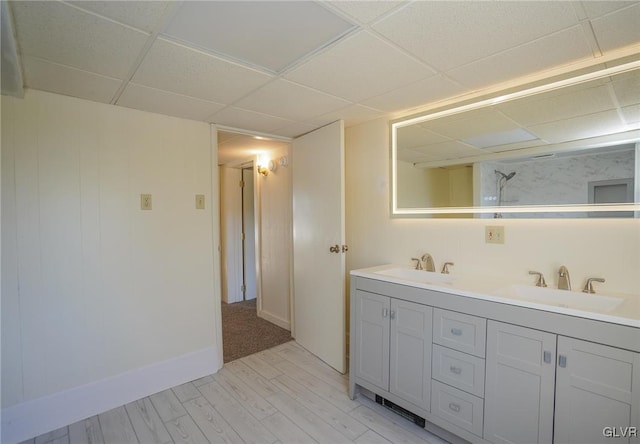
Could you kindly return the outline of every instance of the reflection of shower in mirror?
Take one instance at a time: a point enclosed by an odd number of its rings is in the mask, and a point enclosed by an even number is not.
[[[498,170],[493,170],[497,177],[496,181],[496,185],[498,196],[498,200],[497,205],[500,206],[502,205],[503,196],[505,187],[507,182],[513,178],[517,173],[514,171],[508,174],[506,174]],[[495,213],[493,218],[501,218],[503,214],[499,213]]]

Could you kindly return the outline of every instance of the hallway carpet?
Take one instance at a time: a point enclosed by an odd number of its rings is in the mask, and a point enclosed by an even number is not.
[[[257,316],[256,307],[256,299],[247,301],[230,304],[222,303],[223,354],[224,362],[226,363],[255,353],[292,340],[290,332]]]

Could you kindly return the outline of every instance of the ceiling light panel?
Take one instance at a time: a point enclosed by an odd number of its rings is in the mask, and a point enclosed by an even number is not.
[[[300,59],[335,40],[355,26],[315,2],[302,2],[216,1],[214,2],[184,2],[180,9],[163,34],[189,44],[230,57],[246,64],[261,67],[272,72],[279,72]]]
[[[132,80],[136,83],[185,95],[219,103],[229,104],[258,87],[270,81],[272,76],[224,60],[217,57],[176,44],[162,39],[157,39]]]
[[[147,34],[80,10],[60,2],[50,1],[11,2],[20,54],[32,56],[106,76],[122,79],[126,76],[132,64],[137,58],[147,39]]]

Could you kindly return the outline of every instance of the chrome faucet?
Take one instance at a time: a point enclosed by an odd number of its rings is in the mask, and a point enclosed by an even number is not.
[[[538,278],[535,285],[538,287],[547,287],[547,286],[546,282],[542,273],[537,271],[529,271],[529,274],[532,275],[536,275],[539,277]]]
[[[563,265],[564,266],[561,266],[558,272],[559,277],[558,278],[558,289],[567,290],[571,290],[571,287],[569,273],[567,268]]]
[[[425,253],[421,258],[422,261],[424,265],[423,266],[423,270],[431,272],[435,272],[435,267],[433,259],[431,255],[427,253]]]
[[[595,290],[594,290],[592,282],[597,282],[604,283],[606,279],[602,278],[588,278],[582,291],[585,293],[594,294],[595,294]]]
[[[443,265],[441,272],[443,274],[449,274],[450,272],[448,267],[450,266],[454,266],[455,264],[452,262],[445,262]]]

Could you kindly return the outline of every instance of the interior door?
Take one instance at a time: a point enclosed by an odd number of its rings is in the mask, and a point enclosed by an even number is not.
[[[242,179],[243,183],[242,192],[242,207],[243,257],[243,278],[244,300],[250,300],[255,299],[257,294],[256,261],[255,210],[254,209],[254,167],[242,169]]]
[[[294,335],[298,343],[340,372],[345,373],[345,255],[342,247],[345,243],[344,202],[344,125],[341,120],[293,140],[292,149],[293,221]]]

